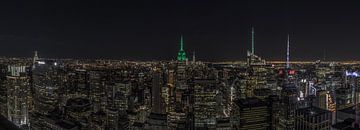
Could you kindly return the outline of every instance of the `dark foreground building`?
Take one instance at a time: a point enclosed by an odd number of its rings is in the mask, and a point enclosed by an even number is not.
[[[313,107],[310,107],[299,109],[296,110],[295,118],[295,122],[296,126],[295,129],[298,130],[329,130],[331,126],[332,117],[330,111],[315,107],[311,106]]]
[[[0,116],[0,130],[22,130],[20,129],[14,124],[1,115]]]
[[[255,98],[251,98],[241,99],[236,102],[236,109],[237,113],[235,113],[236,117],[237,117],[238,125],[235,125],[236,129],[243,130],[269,130],[270,128],[271,119],[270,115],[270,111],[269,107],[267,103],[259,99],[254,97]]]

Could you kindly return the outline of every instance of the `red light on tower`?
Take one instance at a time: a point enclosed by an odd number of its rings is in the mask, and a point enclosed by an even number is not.
[[[291,75],[295,74],[295,70],[289,70],[289,74]]]

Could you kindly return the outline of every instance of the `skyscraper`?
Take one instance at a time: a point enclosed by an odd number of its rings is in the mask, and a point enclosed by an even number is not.
[[[235,102],[235,110],[236,108],[235,116],[237,117],[235,127],[240,130],[248,130],[257,129],[266,130],[270,129],[271,118],[270,115],[270,109],[269,105],[265,102],[255,97],[251,97],[253,98],[240,99]]]
[[[188,98],[185,94],[188,88],[187,79],[186,68],[187,70],[187,60],[184,49],[183,48],[183,38],[181,35],[180,44],[180,50],[178,54],[178,61],[176,64],[176,69],[174,78],[175,84],[174,82],[175,87],[171,90],[172,95],[169,100],[171,101],[169,108],[170,113],[168,118],[169,122],[169,127],[179,128],[179,126],[185,126],[182,124],[184,124],[186,116],[185,108],[186,108],[188,101],[187,103]]]
[[[7,105],[8,115],[8,120],[12,121],[15,124],[22,127],[24,126],[28,126],[29,124],[29,107],[30,101],[29,103],[30,91],[30,85],[27,67],[25,66],[18,66],[14,65],[12,66],[8,66],[9,75],[8,75],[6,80],[7,96],[9,97],[7,101],[8,107]]]
[[[216,128],[216,111],[218,108],[216,100],[216,93],[217,87],[216,80],[212,79],[195,79],[194,84],[194,109],[195,127],[198,129],[211,129]]]
[[[161,70],[155,70],[153,75],[152,84],[152,88],[151,92],[152,98],[152,112],[155,113],[163,113],[165,112],[164,105],[164,101],[162,97],[161,96],[161,91],[163,84],[163,82],[161,80],[161,73],[159,71]]]
[[[59,89],[64,86],[63,81],[63,80],[67,80],[63,77],[63,75],[60,71],[59,67],[56,62],[49,60],[45,60],[47,61],[37,61],[35,65],[35,67],[32,72],[33,83],[34,95],[34,101],[35,111],[43,115],[49,114],[48,113],[48,112],[53,110],[57,107],[61,105],[59,105],[60,98]]]
[[[128,105],[128,98],[131,87],[131,84],[127,82],[123,81],[118,81],[114,80],[113,83],[111,83],[106,86],[107,90],[106,94],[107,96],[107,103],[105,111],[107,116],[107,123],[106,127],[109,128],[113,128],[113,130],[117,130],[121,129],[120,122],[121,118],[127,118],[127,114],[126,112]]]
[[[8,69],[6,65],[0,65],[0,115],[5,116],[3,117],[7,117],[7,100],[8,98],[7,93],[7,89],[5,84],[6,82],[6,78],[8,70],[6,69]]]
[[[151,108],[152,106],[151,111],[149,118],[150,118],[149,121],[151,128],[155,130],[166,130],[167,128],[167,116],[165,112],[165,109],[164,100],[161,95],[162,88],[164,83],[162,80],[161,70],[159,68],[155,68],[153,74],[152,84],[151,93],[152,103]]]
[[[103,110],[105,109],[106,101],[105,94],[105,90],[102,88],[105,88],[106,85],[105,84],[106,79],[105,78],[105,72],[97,71],[90,71],[89,74],[89,84],[91,96],[90,95],[93,105],[93,111],[96,112],[100,111],[101,109]]]
[[[266,64],[266,61],[260,57],[256,55],[255,56],[254,39],[254,28],[252,28],[251,35],[251,51],[248,51],[247,56],[248,65],[246,71],[247,71],[246,82],[247,82],[246,85],[245,92],[241,92],[244,93],[246,97],[253,97],[254,95],[254,91],[255,89],[259,89],[266,88],[268,84],[267,83],[267,79],[265,78],[269,77],[267,73],[269,68],[272,66]]]
[[[280,113],[279,125],[278,129],[288,129],[290,130],[295,129],[295,118],[294,120],[295,115],[295,111],[297,107],[297,104],[299,96],[298,91],[299,91],[297,87],[294,79],[295,73],[295,71],[290,68],[289,59],[289,47],[290,43],[289,36],[287,38],[287,43],[286,62],[286,66],[284,70],[285,78],[285,79],[282,84],[281,97],[281,105],[282,105]]]
[[[66,93],[68,94],[66,95],[83,96],[89,96],[90,94],[89,79],[89,73],[87,70],[81,69],[73,69],[75,70],[71,70],[69,74],[67,75],[69,79],[68,78],[67,86],[66,86],[68,90]]]

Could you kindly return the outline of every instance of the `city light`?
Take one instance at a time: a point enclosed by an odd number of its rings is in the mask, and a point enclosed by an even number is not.
[[[356,72],[350,72],[346,71],[346,76],[350,76],[357,77],[360,75]]]

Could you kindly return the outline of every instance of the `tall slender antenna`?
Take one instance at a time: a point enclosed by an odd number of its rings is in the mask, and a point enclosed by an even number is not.
[[[290,52],[289,54],[290,40],[289,35],[288,33],[287,40],[287,52],[286,56],[287,54],[286,61],[286,68],[289,68],[290,67],[289,62]]]
[[[180,45],[180,50],[183,50],[183,36],[181,34]]]
[[[252,33],[251,31],[252,37],[252,50],[251,51],[253,55],[254,53],[254,27],[252,27]]]
[[[324,48],[323,53],[323,61],[327,60],[326,59],[326,50]]]
[[[195,55],[195,51],[193,51],[193,59],[192,57],[193,63],[195,63],[196,59]]]

